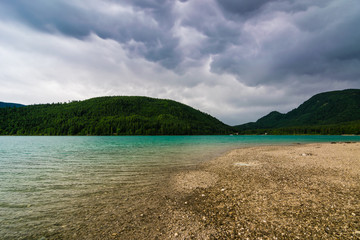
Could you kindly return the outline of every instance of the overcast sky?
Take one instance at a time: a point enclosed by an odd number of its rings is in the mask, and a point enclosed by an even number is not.
[[[234,125],[256,120],[271,111],[288,112],[316,93],[349,88],[360,88],[360,0],[168,0],[0,0],[0,101],[28,104],[60,102],[109,95],[137,95],[171,99],[184,103],[216,117],[227,124]]]

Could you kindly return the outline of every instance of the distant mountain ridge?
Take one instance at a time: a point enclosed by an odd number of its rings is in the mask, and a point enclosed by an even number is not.
[[[21,107],[25,106],[25,105],[14,103],[0,102],[0,108],[13,107]]]
[[[116,97],[102,97],[68,103],[46,104],[34,105],[18,108],[0,108],[0,135],[192,135],[197,134],[201,135],[208,134],[228,134],[235,131],[233,128],[225,124],[208,114],[204,113],[189,106],[170,100],[158,99],[146,97],[114,96]]]
[[[293,132],[296,127],[305,133],[307,133],[305,128],[313,128],[319,130],[321,133],[321,126],[335,129],[337,127],[345,126],[349,127],[350,125],[355,126],[360,122],[360,89],[346,89],[348,90],[326,92],[317,94],[306,101],[297,108],[285,114],[274,111],[254,122],[236,126],[234,127],[242,133],[247,133],[256,132],[256,130],[264,129],[269,130],[274,129],[287,128],[289,132],[300,133],[298,132]],[[357,127],[353,127],[353,131],[360,131]],[[271,131],[275,133],[277,131]],[[333,134],[330,131],[329,134]],[[341,131],[337,133],[342,133]]]
[[[0,102],[0,135],[197,135],[230,134],[236,132],[242,134],[360,134],[360,89],[350,89],[346,90],[318,93],[306,101],[297,108],[285,114],[274,111],[254,122],[232,127],[207,114],[186,105],[170,100],[141,97],[104,97],[94,98],[83,101],[74,101],[70,103],[45,104],[25,106],[20,104]]]

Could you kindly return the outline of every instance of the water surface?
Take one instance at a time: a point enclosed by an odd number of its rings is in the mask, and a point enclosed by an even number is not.
[[[166,180],[169,175],[177,171],[195,167],[199,162],[210,160],[231,149],[240,147],[256,145],[283,144],[340,141],[360,141],[360,136],[160,136],[104,137],[14,137],[2,136],[0,142],[0,239],[12,239],[16,238],[35,239],[45,232],[50,232],[62,227],[66,231],[69,219],[74,219],[72,230],[76,229],[76,225],[84,221],[78,215],[86,211],[89,216],[94,211],[106,207],[105,204],[112,205],[116,204],[120,209],[129,209],[130,204],[139,201],[155,191],[157,186]]]

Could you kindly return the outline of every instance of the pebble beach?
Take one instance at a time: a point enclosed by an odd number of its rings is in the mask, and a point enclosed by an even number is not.
[[[247,148],[234,150],[215,160],[205,163],[196,170],[177,174],[172,180],[174,192],[168,198],[167,205],[170,216],[165,238],[176,239],[360,239],[360,143],[322,143],[314,144],[283,146],[271,146]]]

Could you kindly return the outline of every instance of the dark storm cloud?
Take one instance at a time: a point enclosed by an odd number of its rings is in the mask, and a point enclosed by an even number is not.
[[[91,1],[87,2],[73,1],[56,1],[38,0],[32,1],[21,0],[17,1],[10,1],[2,4],[8,11],[8,17],[17,18],[29,25],[42,31],[51,32],[59,32],[63,34],[78,38],[84,38],[93,33],[104,39],[113,39],[123,44],[134,54],[138,54],[143,56],[150,61],[158,62],[168,68],[174,68],[180,61],[177,52],[175,51],[178,40],[168,33],[173,25],[170,4],[165,1]],[[113,12],[101,11],[96,7],[108,4],[114,4],[107,7],[123,7],[126,9]],[[134,41],[138,46],[143,44],[143,47],[134,47]]]
[[[31,26],[39,29],[43,31],[50,31],[55,29],[65,34],[66,34],[78,37],[82,37],[88,35],[91,30],[91,25],[89,25],[89,19],[91,23],[91,14],[74,7],[63,1],[54,1],[38,0],[32,1],[20,0],[18,1],[4,1],[1,3],[7,10],[7,15],[15,18],[19,18],[19,20]]]
[[[243,30],[248,39],[228,49],[221,54],[215,57],[212,63],[212,71],[219,73],[232,73],[241,81],[249,85],[264,85],[281,84],[287,80],[295,80],[304,81],[303,75],[307,77],[308,81],[327,81],[331,80],[344,81],[359,81],[360,71],[359,45],[360,39],[360,33],[357,29],[360,23],[359,6],[355,1],[320,3],[316,4],[308,3],[306,8],[304,4],[299,5],[294,2],[290,5],[284,1],[281,5],[279,0],[278,4],[263,6],[263,11],[247,20],[251,30]]]
[[[236,1],[232,0],[217,0],[218,3],[224,10],[232,13],[241,15],[257,11],[265,4],[269,2],[271,2],[271,0],[254,0],[250,1],[246,0],[240,0]]]
[[[78,38],[83,38],[93,33],[104,39],[113,39],[122,44],[132,54],[143,57],[149,61],[156,62],[169,69],[176,69],[188,59],[199,61],[212,55],[211,71],[218,74],[227,73],[233,74],[240,81],[249,85],[271,84],[284,81],[294,76],[313,76],[327,78],[337,78],[345,80],[357,80],[358,71],[360,32],[356,30],[360,23],[358,3],[354,0],[345,2],[317,0],[313,1],[279,0],[221,0],[211,1],[199,0],[195,1],[143,0],[116,0],[83,2],[77,1],[18,0],[2,3],[9,11],[8,15],[17,18],[35,28],[48,32],[55,31]],[[204,37],[196,47],[196,51],[187,51],[180,46],[180,37],[176,35],[179,27],[193,29]],[[101,11],[101,6],[106,5],[125,9],[113,12]],[[182,35],[183,39],[192,37]],[[182,8],[177,12],[180,3]]]
[[[110,94],[146,95],[178,100],[212,114],[229,123],[237,124],[247,121],[253,121],[273,110],[285,112],[298,105],[312,95],[324,91],[348,88],[360,88],[360,13],[360,5],[357,0],[340,1],[336,0],[85,0],[22,0],[10,1],[0,0],[0,40],[1,94],[13,95],[18,89],[18,97],[28,93],[29,99],[41,92],[49,92],[49,96],[54,95],[51,89],[64,88],[63,95],[87,97]],[[44,86],[31,92],[28,86]]]
[[[188,6],[181,14],[179,18],[182,26],[186,28],[193,29],[205,37],[201,40],[201,44],[197,46],[197,50],[202,54],[199,56],[197,56],[198,59],[205,58],[213,54],[220,54],[226,50],[228,46],[233,44],[237,44],[239,37],[241,33],[238,26],[242,24],[228,22],[224,19],[222,14],[216,6],[215,4],[210,5],[208,1],[189,1]]]

